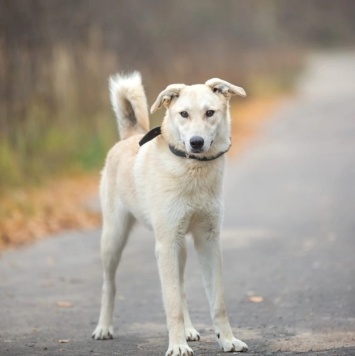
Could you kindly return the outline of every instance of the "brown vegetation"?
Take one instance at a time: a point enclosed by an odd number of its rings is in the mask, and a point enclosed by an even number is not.
[[[98,180],[98,175],[86,175],[67,178],[62,178],[48,182],[39,188],[29,188],[12,190],[7,194],[3,194],[0,209],[0,250],[8,247],[21,245],[63,230],[76,229],[84,229],[98,227],[100,220],[100,215],[97,211],[91,210],[88,205],[89,199],[97,196]]]

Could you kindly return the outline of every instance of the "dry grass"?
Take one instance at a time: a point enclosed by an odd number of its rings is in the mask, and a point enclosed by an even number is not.
[[[232,121],[232,140],[233,144],[230,153],[233,156],[237,156],[243,151],[258,137],[263,125],[267,120],[286,99],[286,96],[275,95],[268,97],[263,97],[250,99],[244,102],[238,101],[238,104],[231,107]]]
[[[92,228],[98,226],[100,222],[100,214],[91,210],[87,204],[88,200],[97,195],[98,175],[88,175],[86,176],[77,176],[69,178],[63,178],[49,182],[39,188],[26,188],[22,190],[17,189],[5,194],[1,197],[0,218],[0,250],[10,247],[24,244],[63,230]]]
[[[12,190],[2,195],[0,211],[0,250],[11,247],[22,245],[63,230],[78,229],[85,229],[98,227],[100,223],[100,214],[89,207],[88,201],[97,196],[99,178],[98,174],[87,173],[83,175],[53,180],[38,188],[28,188]],[[231,152],[231,156],[238,156],[258,134],[263,124],[284,99],[278,96],[273,97],[250,99],[244,102],[238,101],[237,106],[232,107],[233,127],[233,148]]]

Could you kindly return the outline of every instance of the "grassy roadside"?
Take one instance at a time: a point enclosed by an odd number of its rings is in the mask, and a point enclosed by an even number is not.
[[[275,94],[267,97],[256,97],[252,99],[249,99],[244,102],[239,102],[235,105],[231,105],[232,127],[232,146],[230,152],[230,157],[236,157],[248,147],[259,135],[263,125],[278,108],[286,101],[290,94]]]
[[[50,118],[48,114],[40,114],[36,115],[32,114],[13,134],[4,137],[0,136],[0,198],[6,190],[27,187],[42,186],[48,179],[70,174],[71,175],[98,169],[106,154],[108,147],[119,138],[115,122],[109,114],[104,113],[82,118],[78,115],[74,115],[67,119],[62,117]]]
[[[38,187],[32,187],[18,188],[2,195],[0,210],[0,250],[25,244],[34,241],[43,237],[63,230],[92,228],[98,226],[100,222],[100,215],[88,207],[87,203],[91,198],[96,197],[99,178],[98,174],[89,173],[65,178],[64,177],[49,181]]]
[[[0,250],[29,243],[54,233],[65,230],[94,228],[100,225],[101,218],[99,213],[91,210],[87,202],[97,196],[99,180],[99,172],[95,170],[90,172],[59,177],[55,179],[47,180],[37,187],[27,186],[20,188],[14,188],[1,194],[0,217]],[[231,107],[233,120],[232,126],[233,144],[230,156],[237,157],[258,134],[261,127],[270,116],[284,100],[284,97],[276,94],[265,98],[258,97],[244,101],[240,100]]]

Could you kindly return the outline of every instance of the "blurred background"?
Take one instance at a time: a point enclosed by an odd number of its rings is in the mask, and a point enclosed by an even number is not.
[[[79,204],[84,196],[95,194],[99,175],[107,151],[119,137],[108,99],[107,81],[109,75],[119,71],[139,70],[142,74],[149,105],[166,85],[175,82],[193,83],[203,82],[212,77],[220,77],[245,88],[248,94],[247,100],[236,105],[247,105],[246,116],[250,120],[261,115],[270,107],[262,103],[292,92],[292,87],[308,54],[315,51],[353,47],[355,42],[355,2],[351,0],[287,0],[230,0],[218,1],[208,0],[182,1],[160,0],[151,1],[93,0],[64,1],[60,0],[0,0],[0,248],[19,243],[65,228],[89,227],[98,223],[98,215],[90,210],[83,212]],[[158,123],[164,113],[158,113],[152,120],[152,126]]]

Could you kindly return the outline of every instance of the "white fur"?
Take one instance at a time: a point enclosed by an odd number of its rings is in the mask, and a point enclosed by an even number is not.
[[[244,90],[217,78],[212,79],[204,84],[188,86],[183,84],[171,84],[159,95],[151,110],[155,111],[163,105],[167,108],[162,127],[162,135],[139,147],[138,143],[142,136],[140,132],[147,129],[148,114],[145,109],[145,97],[139,74],[135,73],[131,76],[116,75],[110,82],[111,101],[117,118],[121,136],[125,138],[110,150],[102,176],[100,191],[103,216],[103,227],[101,245],[101,252],[104,270],[104,278],[99,322],[93,334],[94,339],[113,338],[112,317],[115,293],[115,273],[130,231],[136,220],[153,229],[156,237],[156,252],[169,333],[169,346],[166,355],[192,355],[194,351],[187,345],[187,340],[198,340],[200,336],[191,323],[187,306],[184,285],[184,271],[186,259],[185,237],[188,232],[192,234],[203,274],[203,280],[210,306],[213,323],[220,347],[226,352],[247,350],[247,345],[234,337],[227,317],[222,279],[222,260],[219,239],[222,218],[221,187],[225,160],[223,156],[211,161],[201,161],[175,156],[169,149],[168,145],[200,157],[213,157],[230,147],[230,130],[229,99],[232,94],[246,95]],[[203,146],[196,154],[191,146],[191,139],[195,136],[203,137]],[[188,119],[181,116],[182,110],[188,112]],[[208,110],[215,111],[211,117],[205,116]],[[126,117],[127,101],[130,118]]]
[[[141,80],[141,76],[139,72],[136,71],[131,74],[126,76],[118,74],[109,78],[109,91],[113,110],[116,115],[119,130],[122,140],[133,134],[138,132],[143,133],[147,131],[149,127],[149,121],[147,109],[147,104],[145,95]],[[139,117],[140,121],[133,122],[127,118],[129,117],[133,118],[134,113],[135,118]]]

